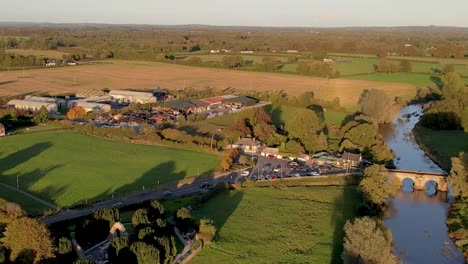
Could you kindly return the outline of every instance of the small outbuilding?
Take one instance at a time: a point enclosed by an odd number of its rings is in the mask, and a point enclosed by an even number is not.
[[[233,144],[228,145],[228,149],[236,148],[246,153],[257,153],[259,149],[260,145],[260,141],[259,143],[255,138],[242,138]]]
[[[356,167],[360,166],[361,162],[363,161],[362,156],[361,154],[357,154],[348,152],[344,152],[341,157],[342,158],[338,159],[338,166],[349,167]]]
[[[274,156],[276,158],[282,158],[280,157],[279,156],[279,149],[277,148],[273,148],[267,147],[262,150],[261,155],[264,156],[268,157],[270,155]]]
[[[243,106],[243,107],[248,106],[252,106],[258,103],[259,101],[260,100],[247,96],[241,96],[237,97],[231,98],[225,100],[225,103],[230,103],[239,104]]]

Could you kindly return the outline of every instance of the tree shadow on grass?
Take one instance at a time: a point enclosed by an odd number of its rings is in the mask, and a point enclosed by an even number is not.
[[[343,229],[346,221],[358,216],[361,208],[363,204],[363,200],[362,195],[358,192],[357,187],[359,179],[359,176],[355,176],[353,177],[346,177],[346,185],[342,187],[343,191],[342,195],[337,198],[334,203],[335,205],[335,209],[333,214],[330,220],[333,227],[334,225],[333,242],[333,248],[332,253],[331,264],[337,264],[342,263],[343,241],[345,235]]]
[[[5,157],[0,160],[0,173],[4,173],[4,172],[14,168],[21,164],[26,162],[45,151],[54,145],[50,142],[42,142],[28,147],[20,150]]]
[[[430,76],[430,79],[438,88],[442,88],[443,86],[443,84],[441,78],[437,76]]]
[[[54,166],[50,166],[44,169],[37,168],[29,172],[21,173],[17,173],[7,176],[8,182],[13,182],[17,181],[19,189],[27,192],[35,196],[48,202],[53,204],[57,204],[57,199],[67,191],[66,187],[56,187],[52,181],[50,185],[40,189],[36,191],[32,189],[33,185],[38,182],[52,171],[60,168],[64,165],[56,165]]]
[[[187,172],[183,171],[179,172],[176,172],[175,161],[167,161],[156,166],[145,172],[142,176],[138,178],[133,182],[122,186],[114,190],[109,189],[105,191],[93,199],[109,196],[113,194],[118,195],[123,195],[123,194],[135,191],[140,191],[151,188],[156,188],[160,185],[164,184],[168,182],[175,182],[179,181],[183,179],[187,176]]]
[[[212,219],[217,229],[216,236],[215,234],[214,240],[217,240],[219,237],[219,233],[231,215],[235,212],[243,197],[244,193],[240,191],[230,191],[221,193],[210,199],[203,204],[197,209],[195,211],[193,215],[201,219],[203,218]]]

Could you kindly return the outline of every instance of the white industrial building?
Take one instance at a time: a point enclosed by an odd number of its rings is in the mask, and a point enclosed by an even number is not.
[[[56,103],[50,102],[35,101],[29,100],[20,100],[14,99],[16,100],[12,100],[7,103],[8,105],[12,105],[17,109],[22,109],[27,110],[38,111],[44,106],[47,111],[50,112],[58,112],[58,107]]]
[[[103,112],[109,112],[111,109],[111,105],[107,104],[93,102],[89,102],[85,100],[70,100],[72,101],[68,101],[67,106],[68,108],[72,108],[77,106],[81,107],[87,112],[94,112],[98,111]]]
[[[152,93],[148,92],[126,91],[127,90],[112,90],[108,93],[113,99],[114,100],[121,103],[138,103],[142,104],[147,103],[153,103],[157,102],[157,99]]]
[[[59,109],[66,107],[66,100],[61,98],[49,97],[45,97],[35,96],[27,95],[29,96],[25,96],[24,100],[31,101],[41,102],[48,103],[55,103]]]

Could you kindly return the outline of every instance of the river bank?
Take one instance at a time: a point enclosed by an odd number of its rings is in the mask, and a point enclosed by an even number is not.
[[[457,157],[460,151],[468,152],[468,134],[462,131],[452,130],[434,130],[420,126],[419,124],[416,124],[412,132],[414,136],[415,141],[428,157],[436,164],[447,172],[450,172],[451,162],[451,157]]]
[[[440,192],[432,196],[422,191],[415,191],[411,193],[400,192],[392,199],[388,205],[389,218],[385,219],[385,224],[392,232],[395,244],[394,252],[405,263],[466,263],[462,254],[449,236],[446,222],[449,205],[446,192]],[[422,104],[411,104],[401,109],[400,113],[389,126],[382,127],[381,132],[387,144],[395,153],[394,163],[398,169],[439,173],[444,171],[427,156],[424,151],[418,144],[413,131],[424,112]],[[437,142],[442,144],[445,142]]]

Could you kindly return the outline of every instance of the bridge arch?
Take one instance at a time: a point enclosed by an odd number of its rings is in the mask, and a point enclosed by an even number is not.
[[[401,180],[400,188],[401,188],[403,192],[408,193],[410,193],[414,191],[415,187],[415,182],[412,178],[408,177]]]
[[[395,180],[400,182],[400,186],[402,186],[403,180],[410,178],[414,183],[414,189],[419,190],[426,190],[426,182],[430,181],[434,181],[436,184],[436,189],[439,191],[448,191],[447,173],[440,173],[426,172],[416,171],[394,170],[388,170],[389,176]]]
[[[430,179],[426,181],[424,185],[425,186],[425,190],[426,194],[431,195],[431,196],[436,194],[438,189],[438,182],[432,179]]]

